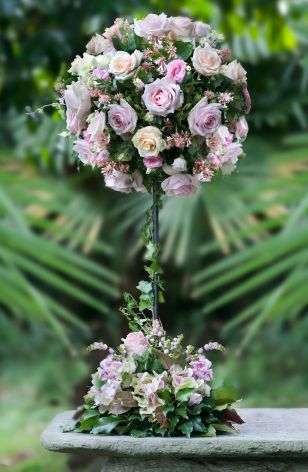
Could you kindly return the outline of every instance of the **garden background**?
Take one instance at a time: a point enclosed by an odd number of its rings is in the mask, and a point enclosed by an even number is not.
[[[247,70],[253,106],[249,119],[250,133],[245,145],[247,157],[240,165],[236,175],[222,178],[214,185],[204,184],[200,193],[185,199],[169,198],[161,213],[162,256],[168,292],[160,314],[171,335],[182,331],[193,345],[215,339],[228,347],[224,354],[217,354],[215,372],[238,385],[246,406],[307,406],[308,328],[307,306],[308,302],[308,133],[308,1],[229,0],[171,0],[166,4],[161,0],[105,2],[101,0],[0,0],[0,322],[1,344],[0,469],[18,472],[43,472],[78,470],[66,457],[45,452],[39,445],[39,434],[53,415],[80,402],[89,382],[89,373],[99,358],[86,353],[85,346],[97,339],[116,344],[128,328],[118,312],[122,291],[132,291],[143,276],[143,258],[140,234],[150,196],[137,194],[125,196],[104,188],[101,174],[81,167],[78,173],[70,142],[59,136],[65,125],[52,108],[43,115],[34,111],[54,100],[53,85],[77,53],[81,53],[92,34],[101,31],[117,17],[164,11],[170,15],[186,14],[209,23],[225,35],[226,41]]]

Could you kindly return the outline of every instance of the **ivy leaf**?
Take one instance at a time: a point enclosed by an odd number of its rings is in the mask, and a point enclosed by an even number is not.
[[[179,390],[176,395],[176,400],[180,401],[181,402],[187,402],[190,397],[195,391],[195,389],[193,388],[184,388],[186,389]]]
[[[176,414],[185,419],[188,419],[188,417],[186,409],[184,406],[179,406],[181,407],[176,408],[175,413]]]
[[[174,44],[176,48],[178,56],[179,56],[184,60],[188,59],[192,53],[193,49],[193,47],[191,43],[190,42],[176,41]]]
[[[236,434],[238,431],[230,425],[229,425],[222,423],[214,423],[212,426],[214,427],[216,431],[227,432],[227,433]]]
[[[152,292],[152,286],[151,282],[145,281],[140,281],[137,287],[138,290],[142,293],[148,294]]]
[[[205,433],[207,432],[207,428],[203,423],[201,418],[197,416],[192,419],[193,426],[195,431],[198,432]]]
[[[207,431],[204,435],[203,433],[202,436],[207,437],[212,437],[216,436],[216,432],[215,428],[211,425],[209,425],[207,429]]]
[[[96,426],[91,430],[91,434],[107,434],[111,433],[113,429],[117,427],[122,420],[114,417],[101,417],[97,422]]]
[[[95,427],[99,420],[99,416],[95,415],[97,416],[93,416],[84,420],[81,420],[79,425],[78,430],[80,432],[88,431],[92,430],[93,427]]]
[[[133,429],[130,434],[131,434],[131,436],[139,438],[141,437],[145,437],[147,436],[147,432],[143,430]]]
[[[190,437],[193,431],[194,427],[192,421],[187,421],[178,426],[178,428],[186,437]]]
[[[125,45],[123,43],[119,38],[115,37],[113,37],[112,40],[113,46],[114,46],[116,50],[121,51],[126,51]]]
[[[227,403],[228,404],[232,403],[238,400],[239,396],[237,391],[234,387],[233,385],[226,383],[228,382],[223,382],[220,386],[212,389],[212,395],[211,393],[212,398],[216,401],[214,402],[219,405]]]

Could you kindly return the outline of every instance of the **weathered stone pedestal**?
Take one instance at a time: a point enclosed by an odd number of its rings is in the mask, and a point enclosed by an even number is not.
[[[61,425],[66,423],[72,417],[72,412],[66,412],[59,415],[55,418],[42,435],[41,440],[43,446],[50,451],[72,453],[88,452],[100,457],[101,463],[101,472],[261,472],[308,472],[308,409],[241,409],[240,413],[246,423],[240,426],[240,433],[236,435],[225,435],[212,438],[134,438],[127,436],[100,436],[78,433],[61,433]]]

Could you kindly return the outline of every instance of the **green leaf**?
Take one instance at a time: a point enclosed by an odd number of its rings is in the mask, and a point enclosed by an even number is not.
[[[212,426],[216,429],[214,430],[224,432],[228,433],[235,434],[238,432],[230,425],[229,425],[222,423],[213,423]]]
[[[176,361],[166,354],[158,350],[159,349],[152,348],[152,352],[154,353],[161,363],[165,370],[169,369],[173,364],[174,366],[175,362]]]
[[[239,399],[239,395],[237,391],[234,386],[224,381],[220,387],[213,388],[211,394],[212,397],[218,405],[227,404],[233,403]]]
[[[194,427],[192,421],[186,421],[178,426],[178,428],[182,433],[188,437],[190,437],[194,429]]]
[[[82,421],[87,420],[87,419],[95,417],[100,416],[99,410],[90,408],[91,409],[86,410],[84,414],[82,415],[81,420]]]
[[[101,417],[97,422],[96,426],[91,430],[91,434],[108,434],[112,432],[123,420],[118,418],[112,417]]]
[[[207,432],[201,436],[208,437],[212,437],[216,436],[216,432],[215,428],[211,425],[210,424],[207,428]]]
[[[99,421],[99,417],[97,416],[93,416],[89,418],[84,420],[81,420],[79,425],[78,427],[78,431],[82,432],[86,431],[90,431],[98,422]]]
[[[187,402],[192,394],[196,391],[195,390],[194,388],[187,388],[185,389],[179,390],[176,395],[176,400],[180,401],[181,402]]]
[[[188,59],[192,53],[193,49],[192,43],[188,42],[177,41],[174,43],[177,50],[177,54],[184,60]]]
[[[169,390],[164,390],[166,391],[161,392],[158,394],[160,398],[162,398],[164,400],[168,400],[170,398],[171,394]]]
[[[151,282],[145,281],[140,281],[137,287],[137,289],[143,293],[148,294],[152,292],[153,288]]]
[[[140,437],[138,438],[145,437],[147,436],[147,432],[144,430],[133,429],[130,434],[132,435],[130,436],[136,437]]]
[[[197,432],[206,433],[208,429],[203,423],[201,418],[199,417],[195,417],[190,421],[192,421],[194,429]]]
[[[176,408],[175,413],[176,414],[185,419],[188,419],[187,411],[185,406],[181,406]]]

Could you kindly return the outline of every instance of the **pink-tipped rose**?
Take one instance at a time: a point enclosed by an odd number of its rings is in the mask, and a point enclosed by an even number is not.
[[[64,98],[67,110],[67,127],[70,132],[75,134],[79,134],[81,130],[85,128],[86,124],[86,119],[90,112],[91,108],[91,100],[90,95],[88,90],[81,82],[77,81],[67,86],[64,94]]]
[[[138,117],[134,109],[124,99],[120,99],[120,104],[115,104],[109,105],[108,118],[108,122],[117,135],[124,135],[128,133],[131,133],[135,130]]]
[[[180,59],[176,59],[172,61],[167,65],[167,72],[166,76],[169,80],[173,80],[176,82],[181,82],[184,80],[186,72],[186,63],[184,60]]]
[[[128,353],[134,354],[140,356],[144,354],[148,348],[149,347],[149,343],[145,336],[144,336],[142,332],[131,332],[123,339],[123,343]]]
[[[198,191],[199,187],[199,183],[197,178],[188,174],[178,173],[179,174],[172,175],[163,181],[161,185],[162,188],[167,195],[168,196],[185,196]]]
[[[136,35],[143,38],[148,39],[152,36],[161,37],[159,36],[165,35],[169,32],[170,28],[170,21],[165,13],[161,13],[160,15],[154,14],[148,14],[144,19],[138,20],[134,20],[134,31]]]
[[[162,157],[158,156],[149,156],[151,157],[147,157],[143,158],[143,162],[146,168],[151,169],[160,167],[163,165],[163,161]]]
[[[171,113],[174,113],[178,108],[182,106],[184,100],[183,93],[179,85],[165,78],[162,79],[157,79],[153,82],[146,85],[142,98],[145,106],[152,115],[165,116]]]
[[[190,112],[188,116],[188,121],[190,130],[193,135],[199,135],[205,137],[215,132],[218,128],[221,122],[221,104],[215,103],[208,104],[206,97],[200,100]]]

